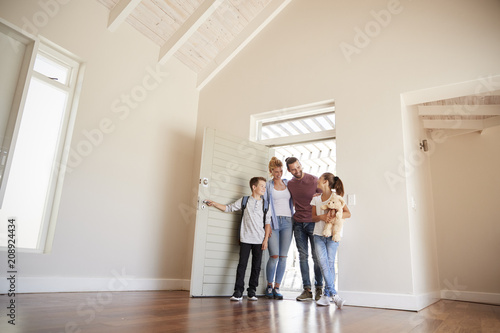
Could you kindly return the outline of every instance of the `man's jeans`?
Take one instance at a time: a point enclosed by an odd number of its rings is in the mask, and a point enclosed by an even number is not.
[[[311,289],[311,282],[309,274],[308,254],[309,250],[309,245],[308,240],[311,244],[311,251],[314,264],[314,269],[315,287],[322,288],[323,284],[323,278],[321,272],[321,270],[315,251],[313,232],[315,224],[314,222],[299,222],[293,221],[294,236],[299,254],[299,261],[303,284],[304,289]]]

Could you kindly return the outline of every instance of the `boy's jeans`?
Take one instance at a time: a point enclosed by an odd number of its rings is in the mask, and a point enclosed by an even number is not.
[[[237,268],[236,280],[234,290],[243,293],[245,284],[244,281],[245,273],[247,266],[250,253],[252,251],[252,260],[251,273],[249,282],[249,286],[248,290],[256,291],[258,286],[260,270],[261,270],[262,249],[262,244],[249,244],[240,242],[239,260]]]
[[[314,222],[298,222],[294,221],[293,226],[294,234],[297,247],[299,254],[299,261],[303,284],[303,289],[311,288],[311,283],[309,275],[308,252],[308,240],[311,244],[311,251],[314,264],[314,269],[315,287],[322,288],[323,284],[323,279],[315,251],[313,232],[315,224]]]
[[[334,264],[337,251],[339,244],[338,242],[333,241],[332,237],[327,237],[315,235],[314,236],[316,253],[323,275],[325,282],[324,296],[332,296],[337,294],[335,287],[335,277],[336,273]]]

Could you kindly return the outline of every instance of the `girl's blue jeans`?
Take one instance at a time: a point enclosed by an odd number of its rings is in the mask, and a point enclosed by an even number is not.
[[[336,273],[334,264],[337,251],[339,244],[338,242],[333,241],[332,237],[326,237],[322,236],[314,235],[314,241],[316,253],[324,280],[325,284],[324,295],[327,296],[332,296],[338,293],[335,288],[335,277]]]

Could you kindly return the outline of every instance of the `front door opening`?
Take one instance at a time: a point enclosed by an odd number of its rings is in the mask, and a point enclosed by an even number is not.
[[[284,178],[289,179],[293,177],[286,169],[285,158],[292,156],[297,157],[302,165],[303,171],[318,177],[325,172],[331,172],[336,174],[336,139],[328,139],[319,141],[306,143],[298,143],[284,146],[274,147],[275,151],[275,156],[283,162],[284,168]],[[303,289],[299,261],[299,257],[294,237],[288,254],[287,264],[285,274],[280,288],[284,291],[295,291],[299,292]],[[309,248],[309,265],[311,282],[314,283],[314,269],[311,251]],[[338,252],[337,254],[335,264],[336,278],[335,284],[338,289]]]

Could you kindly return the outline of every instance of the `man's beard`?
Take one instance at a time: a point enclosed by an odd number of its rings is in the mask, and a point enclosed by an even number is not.
[[[298,179],[302,178],[303,172],[304,171],[300,171],[300,174],[299,172],[298,176],[294,174],[293,175],[294,177]]]

